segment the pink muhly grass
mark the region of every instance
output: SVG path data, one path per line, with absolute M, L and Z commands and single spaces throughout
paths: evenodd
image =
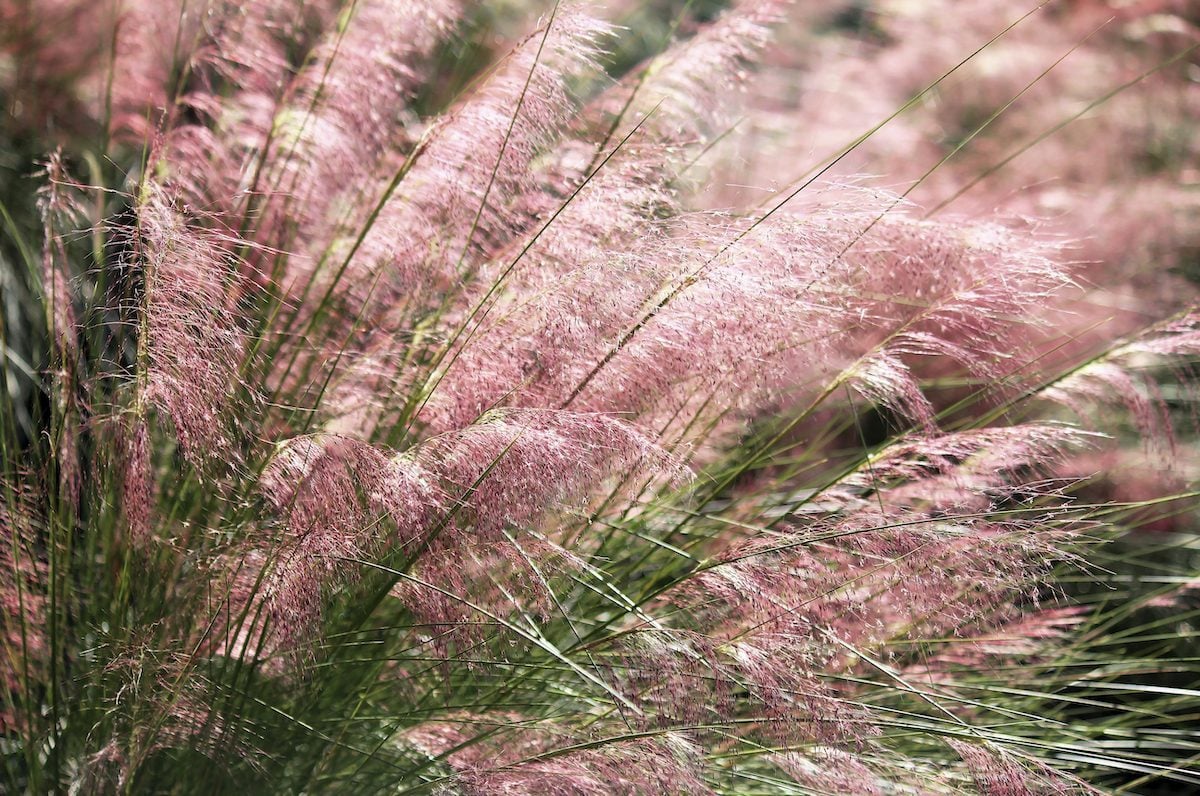
M 665 794 L 698 794 L 711 793 L 697 773 L 698 750 L 682 735 L 669 734 L 660 738 L 600 739 L 582 733 L 574 738 L 553 727 L 529 726 L 530 732 L 516 739 L 501 725 L 498 735 L 483 746 L 470 746 L 460 752 L 454 750 L 489 724 L 483 718 L 463 717 L 455 724 L 417 726 L 405 734 L 404 741 L 429 755 L 446 755 L 453 772 L 451 783 L 469 794 L 518 794 L 534 792 L 583 795 L 660 793 Z
M 720 218 L 692 223 L 686 218 L 664 224 L 661 218 L 680 211 L 671 185 L 678 163 L 705 140 L 704 121 L 714 116 L 713 108 L 696 108 L 684 102 L 692 80 L 718 80 L 729 90 L 742 84 L 741 65 L 767 41 L 769 24 L 778 18 L 780 3 L 758 2 L 737 5 L 701 33 L 661 56 L 661 62 L 689 64 L 673 71 L 657 61 L 644 67 L 643 78 L 620 85 L 584 114 L 592 134 L 603 135 L 598 144 L 575 143 L 561 148 L 557 186 L 550 182 L 548 199 L 557 195 L 556 224 L 537 227 L 534 236 L 511 243 L 499 258 L 511 264 L 501 273 L 514 299 L 480 321 L 450 362 L 458 371 L 439 375 L 445 386 L 429 400 L 428 421 L 437 429 L 477 413 L 509 389 L 519 390 L 513 402 L 550 407 L 564 405 L 584 376 L 589 353 L 599 359 L 623 327 L 636 322 L 638 310 L 664 285 L 682 276 L 676 271 L 708 243 L 729 234 Z M 623 412 L 626 403 L 618 401 L 571 407 Z M 623 276 L 617 285 L 610 276 L 615 266 Z M 459 407 L 444 406 L 447 401 L 459 401 Z
M 401 184 L 387 200 L 362 243 L 356 262 L 364 275 L 388 269 L 377 302 L 386 307 L 410 291 L 444 293 L 481 266 L 481 256 L 503 244 L 514 229 L 522 229 L 529 223 L 512 208 L 513 201 L 532 191 L 529 168 L 534 158 L 548 150 L 573 111 L 565 83 L 567 77 L 594 69 L 595 41 L 606 32 L 605 25 L 566 5 L 546 21 L 544 28 L 530 35 L 460 107 L 451 110 L 443 124 L 433 129 Z M 366 282 L 359 275 L 351 283 Z
M 1015 522 L 1003 526 L 914 512 L 883 515 L 864 507 L 854 519 L 815 525 L 731 547 L 706 572 L 663 596 L 702 622 L 703 636 L 727 658 L 720 667 L 733 684 L 747 683 L 758 700 L 777 715 L 774 734 L 783 737 L 801 736 L 830 744 L 848 738 L 870 738 L 875 732 L 868 716 L 850 707 L 850 699 L 828 680 L 903 661 L 908 639 L 961 633 L 963 628 L 990 626 L 1010 613 L 1014 595 L 1038 580 L 1039 571 L 1059 555 L 1054 547 L 1065 540 L 1035 537 L 1040 529 Z M 799 698 L 807 707 L 797 714 L 786 707 Z M 674 687 L 688 688 L 686 680 Z
M 185 3 L 177 2 L 141 2 L 120 6 L 120 14 L 112 31 L 113 39 L 112 50 L 114 75 L 119 74 L 121 79 L 113 79 L 111 97 L 99 94 L 103 102 L 111 103 L 112 122 L 116 131 L 125 131 L 135 140 L 144 139 L 153 133 L 177 88 L 169 84 L 176 69 L 190 53 L 197 34 L 198 15 L 186 13 Z
M 360 344 L 361 355 L 348 358 L 348 374 L 334 390 L 331 404 L 345 406 L 348 428 L 370 428 L 373 412 L 362 407 L 362 392 L 382 394 L 402 389 L 379 377 L 401 353 L 395 351 L 405 325 L 419 322 L 425 312 L 437 317 L 459 302 L 464 284 L 487 277 L 488 257 L 534 223 L 522 199 L 538 192 L 532 169 L 535 160 L 551 151 L 574 108 L 567 84 L 569 78 L 595 72 L 596 41 L 606 33 L 606 26 L 566 4 L 520 44 L 471 95 L 420 140 L 396 175 L 400 182 L 387 187 L 361 240 L 334 245 L 335 261 L 314 277 L 316 281 L 335 280 L 338 292 L 351 289 L 350 306 L 358 306 L 368 330 Z
M 789 3 L 785 0 L 741 0 L 733 3 L 715 20 L 690 37 L 676 43 L 633 70 L 612 90 L 606 92 L 588 108 L 587 122 L 599 128 L 608 128 L 601 144 L 613 144 L 646 117 L 647 137 L 673 149 L 676 168 L 717 133 L 730 108 L 711 102 L 697 106 L 697 97 L 709 97 L 744 90 L 751 64 L 772 39 L 772 28 L 783 20 Z
M 1065 608 L 1051 608 L 1023 614 L 1009 621 L 994 621 L 994 627 L 977 636 L 964 638 L 963 643 L 955 645 L 944 653 L 930 658 L 928 664 L 911 667 L 906 673 L 918 677 L 935 678 L 958 668 L 982 668 L 994 665 L 1002 665 L 1002 661 L 1016 657 L 1029 661 L 1046 654 L 1059 642 L 1086 621 L 1085 611 L 1077 607 Z
M 358 440 L 330 437 L 291 440 L 278 452 L 263 475 L 262 488 L 268 503 L 284 518 L 285 541 L 273 547 L 261 589 L 266 598 L 266 619 L 273 624 L 274 645 L 300 652 L 320 626 L 323 605 L 330 589 L 354 576 L 360 560 L 378 556 L 381 551 L 417 544 L 435 517 L 441 503 L 432 478 L 410 457 L 392 457 Z M 253 567 L 238 576 L 244 580 L 260 573 Z M 234 613 L 247 609 L 247 603 L 236 603 L 230 608 Z M 238 569 L 247 566 L 245 560 L 236 562 Z
M 1117 405 L 1125 408 L 1147 443 L 1158 443 L 1169 449 L 1174 448 L 1174 433 L 1162 399 L 1153 380 L 1142 373 L 1169 364 L 1173 358 L 1190 356 L 1200 352 L 1200 321 L 1195 312 L 1188 312 L 1142 332 L 1127 342 L 1119 343 L 1057 379 L 1040 392 L 1043 399 L 1060 403 L 1086 418 L 1089 406 Z M 1185 357 L 1176 367 L 1191 368 Z M 1185 380 L 1188 374 L 1181 372 L 1180 377 Z
M 284 200 L 273 205 L 293 218 L 288 223 L 301 227 L 313 257 L 320 258 L 322 247 L 331 245 L 330 232 L 343 232 L 340 224 L 357 204 L 372 197 L 381 158 L 400 143 L 396 123 L 420 85 L 434 49 L 445 39 L 464 6 L 458 2 L 410 2 L 406 0 L 366 0 L 355 4 L 351 18 L 327 34 L 290 89 L 287 108 L 275 112 L 277 129 L 272 130 L 261 182 L 284 194 Z
M 287 0 L 256 3 L 215 2 L 203 11 L 204 22 L 197 26 L 197 9 L 172 3 L 135 5 L 129 12 L 132 18 L 119 29 L 114 70 L 138 69 L 122 59 L 124 47 L 139 54 L 148 51 L 135 21 L 153 19 L 154 35 L 173 34 L 176 60 L 165 74 L 154 73 L 145 77 L 156 85 L 142 89 L 137 100 L 153 99 L 153 104 L 141 112 L 144 117 L 134 125 L 142 138 L 151 139 L 151 129 L 162 139 L 159 167 L 182 200 L 209 211 L 251 213 L 244 194 L 262 191 L 255 178 L 261 168 L 252 162 L 271 144 L 273 117 L 279 111 L 277 94 L 290 78 L 290 49 L 301 54 L 312 45 L 311 34 L 331 24 L 336 4 L 325 2 L 304 3 L 300 10 Z M 124 103 L 121 96 L 113 97 L 118 130 Z M 236 85 L 239 91 L 231 97 L 222 96 L 224 86 Z
M 669 471 L 674 465 L 646 438 L 629 425 L 603 414 L 526 410 L 499 410 L 459 432 L 433 438 L 418 449 L 418 457 L 431 463 L 448 490 L 463 506 L 467 515 L 461 522 L 490 537 L 506 525 L 521 527 L 531 523 L 550 506 L 572 495 L 580 481 L 596 483 L 611 473 L 660 469 Z
M 1100 792 L 1084 783 L 1050 770 L 1041 765 L 1015 759 L 1012 754 L 1001 750 L 993 750 L 984 745 L 957 740 L 947 742 L 966 762 L 980 792 L 986 796 L 1025 796 L 1029 794 L 1094 794 Z
M 0 626 L 1 649 L 0 684 L 4 689 L 4 697 L 0 704 L 0 732 L 14 732 L 27 725 L 27 712 L 36 709 L 32 699 L 51 651 L 45 631 L 48 616 L 46 595 L 47 567 L 44 555 L 36 546 L 38 522 L 22 490 L 3 485 L 4 500 L 0 505 L 0 598 L 4 611 Z
M 295 643 L 307 639 L 320 624 L 321 606 L 328 590 L 351 579 L 361 559 L 389 555 L 423 554 L 422 575 L 438 585 L 466 587 L 464 549 L 487 557 L 497 550 L 527 565 L 502 530 L 536 525 L 536 519 L 579 491 L 578 478 L 601 480 L 611 472 L 666 470 L 667 477 L 676 466 L 631 428 L 604 416 L 572 413 L 504 411 L 485 418 L 459 432 L 438 436 L 403 454 L 394 454 L 350 438 L 331 436 L 291 440 L 275 455 L 260 484 L 267 500 L 285 519 L 288 541 L 272 554 L 277 558 L 267 576 L 268 615 L 280 636 Z M 413 601 L 412 610 L 434 619 L 463 615 L 459 607 L 446 605 L 435 592 L 409 588 L 399 591 Z M 525 543 L 548 563 L 558 554 L 536 538 Z M 435 604 L 445 604 L 444 616 L 428 609 Z M 509 603 L 498 608 L 505 613 L 519 608 Z
M 41 191 L 39 207 L 43 220 L 45 241 L 41 264 L 41 279 L 45 297 L 44 302 L 49 318 L 48 327 L 53 330 L 55 353 L 58 367 L 67 369 L 78 355 L 77 321 L 70 284 L 70 276 L 63 231 L 77 223 L 82 212 L 70 192 L 73 188 L 65 171 L 60 152 L 55 152 L 46 164 L 46 178 L 49 184 Z
M 44 244 L 41 261 L 41 287 L 47 316 L 47 326 L 52 338 L 50 364 L 54 374 L 54 391 L 59 424 L 57 457 L 58 477 L 68 504 L 78 505 L 81 483 L 77 445 L 79 418 L 73 410 L 73 398 L 79 387 L 75 376 L 79 354 L 79 325 L 70 281 L 71 275 L 64 231 L 78 223 L 82 215 L 75 193 L 78 187 L 71 183 L 62 161 L 61 152 L 55 152 L 46 163 L 46 178 L 49 184 L 40 191 L 39 208 L 43 221 Z
M 145 419 L 134 419 L 116 431 L 120 441 L 119 462 L 121 477 L 121 506 L 131 542 L 136 545 L 143 545 L 153 538 L 152 518 L 155 495 L 155 475 L 153 471 L 148 425 Z
M 808 753 L 786 752 L 777 754 L 773 759 L 780 768 L 786 771 L 799 784 L 818 792 L 839 793 L 857 793 L 866 796 L 878 796 L 884 792 L 883 787 L 884 778 L 876 774 L 871 767 L 852 756 L 834 749 L 818 748 Z
M 821 373 L 869 343 L 883 344 L 853 366 L 853 380 L 875 400 L 905 408 L 915 418 L 929 424 L 931 414 L 913 377 L 899 356 L 948 356 L 987 372 L 998 366 L 994 342 L 1002 329 L 1027 319 L 1028 298 L 1060 289 L 1067 280 L 1040 247 L 1019 248 L 1004 228 L 975 224 L 924 224 L 896 214 L 880 220 L 865 214 L 851 215 L 837 207 L 819 208 L 803 219 L 784 218 L 743 235 L 726 218 L 698 216 L 647 230 L 651 235 L 612 252 L 609 235 L 595 240 L 596 251 L 567 264 L 553 254 L 554 234 L 527 252 L 531 269 L 549 254 L 544 282 L 531 283 L 518 272 L 511 303 L 499 308 L 449 366 L 427 408 L 433 428 L 465 422 L 495 402 L 635 413 L 675 407 L 682 396 L 701 390 L 722 398 L 736 394 L 749 405 L 788 385 L 761 381 L 798 367 Z M 843 321 L 849 311 L 862 318 L 862 335 L 851 336 Z M 935 281 L 916 278 L 916 270 L 937 261 Z M 611 274 L 615 265 L 623 276 L 614 292 Z
M 244 344 L 234 298 L 228 288 L 235 267 L 218 237 L 191 226 L 159 186 L 147 185 L 147 200 L 140 206 L 135 250 L 143 277 L 141 321 L 144 325 L 139 357 L 138 412 L 151 405 L 169 417 L 183 452 L 195 463 L 216 462 L 230 464 L 229 414 L 224 410 L 237 390 L 238 369 Z
M 509 29 L 510 3 L 396 0 L 138 3 L 100 10 L 56 2 L 38 13 L 88 30 L 104 60 L 88 68 L 43 39 L 0 36 L 0 56 L 27 49 L 31 75 L 63 71 L 82 134 L 46 161 L 38 256 L 5 203 L 3 219 L 30 273 L 0 273 L 44 312 L 32 327 L 4 295 L 2 465 L 0 583 L 4 617 L 0 761 L 17 789 L 555 794 L 804 792 L 1081 793 L 1131 773 L 1195 779 L 1177 760 L 1193 744 L 1177 717 L 1195 714 L 1191 680 L 1161 695 L 1138 678 L 1152 665 L 1108 648 L 1158 638 L 1157 620 L 1125 632 L 1137 609 L 1182 612 L 1195 593 L 1190 573 L 1127 610 L 1069 604 L 1072 575 L 1122 519 L 1169 499 L 1139 483 L 1123 506 L 1091 502 L 1087 471 L 1110 436 L 1157 440 L 1160 458 L 1189 433 L 1181 417 L 1200 341 L 1194 309 L 1151 324 L 1121 316 L 1131 330 L 1117 341 L 1081 330 L 1097 308 L 1075 298 L 1094 273 L 1075 259 L 1084 209 L 1047 219 L 1050 195 L 925 211 L 913 198 L 954 199 L 1009 150 L 990 134 L 1039 135 L 1045 119 L 1009 120 L 1013 90 L 1044 111 L 1079 86 L 1050 69 L 1024 93 L 1031 72 L 1072 46 L 1104 75 L 1128 72 L 1075 32 L 1096 14 L 1076 3 L 1062 29 L 1013 27 L 1014 71 L 982 80 L 978 98 L 951 94 L 952 74 L 920 95 L 946 91 L 944 102 L 851 150 L 866 163 L 933 157 L 939 167 L 890 192 L 832 167 L 793 174 L 744 151 L 725 97 L 753 88 L 751 121 L 811 132 L 795 154 L 906 102 L 925 23 L 993 36 L 1011 21 L 984 4 L 933 4 L 946 18 L 908 9 L 813 49 L 863 84 L 864 96 L 829 108 L 753 109 L 787 58 L 770 42 L 790 3 L 745 0 L 702 22 L 688 3 L 660 41 L 621 61 L 625 32 L 586 2 L 551 3 L 537 22 Z M 762 202 L 701 185 L 736 164 L 755 185 L 786 188 Z M 943 34 L 927 44 L 940 60 L 961 56 L 962 40 Z M 1136 172 L 1112 166 L 1111 178 L 1147 191 Z M 1006 113 L 972 121 L 973 102 Z M 1113 124 L 1106 134 L 1124 141 L 1135 124 Z M 0 68 L 0 90 L 27 94 Z M 1186 656 L 1161 653 L 1182 678 Z M 32 116 L 64 113 L 48 99 Z

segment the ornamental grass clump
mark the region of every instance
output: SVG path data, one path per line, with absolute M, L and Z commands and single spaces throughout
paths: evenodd
M 883 793 L 1083 794 L 1160 782 L 1198 783 L 1195 656 L 1161 641 L 1195 616 L 1195 532 L 1177 529 L 1170 568 L 1109 544 L 1156 507 L 1190 518 L 1190 476 L 1118 503 L 1079 467 L 1142 443 L 1148 461 L 1165 462 L 1192 440 L 1190 369 L 1200 348 L 1195 299 L 1104 328 L 1078 298 L 1118 266 L 1079 261 L 1080 230 L 1021 204 L 928 210 L 876 181 L 831 170 L 853 152 L 875 152 L 871 119 L 825 161 L 788 156 L 789 183 L 767 197 L 722 203 L 707 180 L 741 161 L 750 175 L 761 163 L 739 152 L 739 108 L 769 127 L 756 87 L 781 79 L 771 41 L 809 20 L 827 37 L 868 35 L 852 8 L 835 20 L 782 0 L 637 4 L 376 0 L 0 1 L 3 176 L 0 567 L 0 754 L 5 785 L 15 792 L 536 794 Z M 977 40 L 937 41 L 967 59 L 1093 5 L 1001 20 Z M 952 152 L 1021 109 L 1001 98 Z M 953 187 L 970 181 L 954 164 L 936 173 Z M 957 74 L 957 65 L 916 92 L 919 100 Z M 1031 138 L 1055 121 L 1021 116 Z M 1096 598 L 1097 583 L 1129 599 Z

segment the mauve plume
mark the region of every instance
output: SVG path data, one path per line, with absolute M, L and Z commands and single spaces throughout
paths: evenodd
M 1089 796 L 1102 792 L 1077 779 L 1055 771 L 1037 761 L 1019 760 L 1010 752 L 985 744 L 952 739 L 946 742 L 966 763 L 982 796 L 1050 796 L 1056 794 L 1078 796 Z
M 552 796 L 592 796 L 658 794 L 677 796 L 713 793 L 698 774 L 699 752 L 681 732 L 626 739 L 618 729 L 608 740 L 594 730 L 573 735 L 551 722 L 527 722 L 515 716 L 491 716 L 474 717 L 462 716 L 452 723 L 422 724 L 405 732 L 402 740 L 430 757 L 443 756 L 453 771 L 452 784 L 471 796 L 542 793 Z M 496 718 L 507 719 L 506 724 L 494 725 Z
M 674 610 L 650 612 L 664 618 L 658 628 L 645 621 L 620 645 L 624 689 L 658 726 L 718 723 L 721 716 L 738 715 L 747 722 L 740 731 L 758 743 L 802 740 L 843 749 L 870 747 L 879 731 L 876 717 L 855 702 L 856 680 L 876 674 L 880 667 L 904 667 L 923 676 L 951 676 L 957 660 L 980 659 L 986 638 L 1038 619 L 1022 617 L 1026 606 L 1037 601 L 1037 585 L 1053 565 L 1069 556 L 1063 551 L 1079 527 L 1065 510 L 1057 523 L 1050 507 L 1027 519 L 1009 509 L 1024 490 L 1046 502 L 1057 499 L 1053 483 L 1031 484 L 1030 468 L 1051 469 L 1055 458 L 1087 438 L 1065 427 L 1030 425 L 898 442 L 821 492 L 817 503 L 799 497 L 786 515 L 776 511 L 780 497 L 769 498 L 773 520 L 757 533 L 743 520 L 744 537 L 713 553 L 703 564 L 659 597 Z M 929 653 L 925 639 L 961 638 Z M 754 519 L 746 502 L 734 503 L 739 518 Z M 1046 636 L 1060 626 L 1046 613 Z M 863 769 L 855 777 L 871 779 Z M 944 482 L 951 487 L 924 488 Z
M 357 254 L 348 287 L 360 294 L 369 283 L 368 275 L 381 273 L 381 288 L 376 300 L 385 313 L 393 311 L 393 303 L 408 301 L 410 292 L 439 294 L 457 289 L 457 284 L 484 265 L 482 258 L 505 242 L 528 223 L 514 207 L 522 196 L 535 191 L 530 164 L 556 141 L 574 108 L 567 86 L 568 77 L 595 70 L 596 40 L 606 33 L 607 27 L 566 3 L 506 58 L 479 88 L 430 131 L 407 172 L 368 231 Z
M 497 259 L 506 266 L 497 309 L 481 312 L 462 348 L 454 350 L 452 371 L 438 376 L 440 384 L 422 418 L 435 430 L 455 427 L 514 388 L 513 404 L 559 406 L 582 375 L 567 368 L 583 366 L 602 338 L 613 335 L 674 273 L 672 262 L 695 255 L 687 246 L 727 237 L 725 225 L 714 220 L 709 230 L 693 229 L 693 224 L 676 233 L 663 220 L 681 211 L 674 178 L 705 139 L 716 110 L 684 101 L 687 88 L 701 83 L 731 89 L 744 82 L 743 63 L 767 41 L 769 24 L 778 18 L 780 2 L 750 2 L 729 10 L 717 20 L 596 99 L 584 113 L 583 139 L 564 142 L 555 153 L 540 193 L 530 194 L 530 205 L 555 222 L 537 227 L 534 235 L 513 240 Z M 621 406 L 591 406 L 600 411 L 622 410 Z
M 139 209 L 134 241 L 135 262 L 142 277 L 138 371 L 138 415 L 151 405 L 170 418 L 184 455 L 197 467 L 214 462 L 229 466 L 237 457 L 229 435 L 236 423 L 228 408 L 239 387 L 239 370 L 244 348 L 244 338 L 230 285 L 237 272 L 235 262 L 227 252 L 224 239 L 202 228 L 175 206 L 165 190 L 149 182 Z
M 39 193 L 39 209 L 42 215 L 44 237 L 41 275 L 48 329 L 51 333 L 54 356 L 59 378 L 66 378 L 63 369 L 72 367 L 78 354 L 78 346 L 74 294 L 70 282 L 69 262 L 66 249 L 67 233 L 82 217 L 79 205 L 72 191 L 78 187 L 70 179 L 63 164 L 61 151 L 56 151 L 47 161 L 45 174 L 48 184 Z
M 311 60 L 289 86 L 283 107 L 276 110 L 269 148 L 264 154 L 260 190 L 279 194 L 258 224 L 267 231 L 287 232 L 278 226 L 287 224 L 297 229 L 308 256 L 318 261 L 347 222 L 365 223 L 358 210 L 386 186 L 378 184 L 378 167 L 386 163 L 385 156 L 412 143 L 404 114 L 427 73 L 434 50 L 448 36 L 466 4 L 460 0 L 361 0 L 352 6 L 352 13 L 316 47 Z
M 471 599 L 506 613 L 521 609 L 500 596 L 494 604 L 479 594 L 462 562 L 466 553 L 510 562 L 520 574 L 538 566 L 571 565 L 570 555 L 546 541 L 528 540 L 520 550 L 531 558 L 522 558 L 503 531 L 511 527 L 519 534 L 548 513 L 562 510 L 564 501 L 591 494 L 585 485 L 600 482 L 610 474 L 640 471 L 675 477 L 678 466 L 633 428 L 606 416 L 559 412 L 507 411 L 499 411 L 460 431 L 431 439 L 401 455 L 349 438 L 329 435 L 291 440 L 280 448 L 262 477 L 261 490 L 270 505 L 283 519 L 285 536 L 265 561 L 269 566 L 263 589 L 278 645 L 299 650 L 319 626 L 325 599 L 332 589 L 352 581 L 365 564 L 386 556 L 421 556 L 420 574 L 436 586 L 455 593 L 471 592 Z M 440 621 L 471 618 L 460 606 L 446 603 L 437 589 L 405 585 L 397 591 L 417 615 Z
M 373 214 L 361 241 L 347 236 L 333 249 L 322 271 L 314 275 L 318 296 L 329 290 L 339 294 L 346 320 L 359 315 L 366 332 L 356 330 L 328 403 L 337 417 L 333 430 L 359 435 L 372 433 L 380 418 L 374 402 L 395 393 L 416 390 L 413 373 L 396 373 L 394 362 L 404 361 L 409 326 L 428 316 L 468 324 L 475 312 L 467 308 L 486 298 L 487 286 L 502 275 L 503 260 L 491 257 L 533 226 L 529 199 L 541 194 L 536 164 L 560 139 L 576 106 L 569 89 L 571 78 L 596 75 L 597 43 L 608 28 L 570 4 L 562 4 L 542 26 L 514 49 L 469 96 L 431 126 L 409 155 L 380 207 L 369 203 L 360 214 Z M 435 431 L 451 430 L 473 420 L 477 413 L 457 425 L 437 427 Z M 362 218 L 344 228 L 351 233 L 369 220 Z
M 896 778 L 889 777 L 874 770 L 853 754 L 827 747 L 818 747 L 810 751 L 780 753 L 772 756 L 772 762 L 789 775 L 798 784 L 819 793 L 838 794 L 856 794 L 860 796 L 880 796 L 890 790 Z
M 610 144 L 621 138 L 636 124 L 652 113 L 647 122 L 648 136 L 659 144 L 670 147 L 668 161 L 679 167 L 706 141 L 722 132 L 721 127 L 733 110 L 729 95 L 744 88 L 753 62 L 772 39 L 772 28 L 783 20 L 791 0 L 737 0 L 714 21 L 704 26 L 693 36 L 675 44 L 632 71 L 616 86 L 590 105 L 586 118 L 589 125 L 612 130 Z
M 49 572 L 44 551 L 40 549 L 41 525 L 31 507 L 31 495 L 25 489 L 0 482 L 0 605 L 4 608 L 0 621 L 0 685 L 8 692 L 0 702 L 0 733 L 8 734 L 21 728 L 29 718 L 25 711 L 37 711 L 37 694 L 49 648 L 46 632 L 47 622 L 47 581 Z
M 1122 406 L 1127 410 L 1141 435 L 1148 444 L 1156 444 L 1164 451 L 1173 453 L 1175 439 L 1166 403 L 1159 394 L 1154 377 L 1154 368 L 1172 367 L 1179 371 L 1180 382 L 1186 384 L 1192 369 L 1186 360 L 1200 351 L 1200 315 L 1192 311 L 1141 331 L 1131 339 L 1114 346 L 1050 382 L 1036 392 L 1039 398 L 1063 404 L 1082 418 L 1088 418 L 1096 406 Z
M 79 355 L 79 342 L 74 290 L 71 283 L 70 263 L 67 252 L 67 231 L 79 223 L 82 214 L 75 192 L 78 187 L 70 180 L 63 165 L 61 151 L 55 151 L 46 164 L 47 186 L 40 191 L 39 206 L 43 221 L 44 236 L 41 269 L 43 299 L 51 341 L 50 367 L 52 376 L 51 390 L 59 425 L 57 458 L 58 480 L 62 494 L 70 506 L 78 507 L 81 485 L 78 450 L 79 420 L 76 403 L 78 388 L 76 373 Z
M 137 547 L 143 547 L 153 536 L 154 503 L 156 496 L 156 483 L 150 446 L 150 432 L 146 418 L 135 415 L 116 426 L 114 435 L 117 441 L 118 463 L 120 471 L 119 490 L 122 512 L 128 531 L 130 543 Z
M 880 197 L 859 192 L 858 208 L 848 209 L 844 198 L 769 219 L 747 232 L 747 222 L 713 215 L 683 216 L 657 226 L 657 233 L 629 243 L 630 249 L 560 249 L 571 261 L 541 255 L 541 240 L 518 265 L 512 291 L 441 374 L 423 415 L 434 430 L 456 426 L 501 400 L 509 404 L 668 416 L 697 393 L 723 400 L 735 398 L 747 409 L 771 405 L 782 393 L 795 400 L 824 378 L 845 380 L 879 403 L 931 428 L 934 413 L 910 368 L 913 358 L 948 357 L 979 373 L 1005 373 L 1013 365 L 995 341 L 1002 333 L 1034 320 L 1028 312 L 1031 297 L 1049 296 L 1068 280 L 1049 256 L 1053 247 L 1019 241 L 1013 232 L 992 224 L 917 221 L 900 208 L 874 216 L 860 207 Z
M 631 471 L 663 471 L 673 477 L 679 465 L 661 453 L 653 442 L 633 427 L 613 417 L 590 413 L 509 409 L 493 411 L 460 431 L 432 438 L 417 449 L 419 460 L 439 475 L 448 494 L 461 504 L 461 515 L 454 520 L 459 527 L 471 527 L 477 533 L 491 539 L 505 526 L 524 527 L 563 500 L 592 493 L 591 487 L 611 474 Z
M 221 0 L 212 0 L 204 12 L 203 25 L 180 28 L 174 86 L 167 87 L 164 106 L 151 120 L 161 132 L 159 179 L 169 184 L 182 200 L 211 212 L 223 212 L 231 217 L 257 214 L 247 195 L 261 190 L 257 182 L 263 150 L 269 146 L 275 116 L 292 80 L 293 71 L 313 43 L 313 37 L 332 23 L 340 3 L 335 0 L 265 0 L 251 4 Z M 178 23 L 185 26 L 198 14 L 185 6 Z M 231 226 L 248 233 L 247 219 L 229 222 Z
M 991 622 L 972 631 L 967 630 L 944 650 L 906 668 L 906 676 L 931 681 L 942 679 L 952 683 L 957 673 L 985 670 L 989 667 L 1011 666 L 1014 661 L 1035 662 L 1054 651 L 1055 647 L 1087 620 L 1086 609 L 1079 607 L 1065 607 L 1022 612 L 1005 621 L 1001 615 Z M 1010 610 L 1005 612 L 1011 615 L 1017 613 Z
M 987 428 L 898 439 L 864 461 L 830 488 L 824 499 L 836 498 L 839 494 L 861 495 L 864 490 L 887 489 L 890 498 L 903 504 L 932 503 L 945 506 L 987 508 L 1008 497 L 1030 488 L 1034 471 L 1050 476 L 1054 465 L 1067 453 L 1099 443 L 1099 435 L 1090 435 L 1070 426 L 1046 423 L 1029 423 L 1016 426 Z
M 260 487 L 269 504 L 283 518 L 285 535 L 266 558 L 257 555 L 250 561 L 236 561 L 237 568 L 248 567 L 244 577 L 256 576 L 261 565 L 268 566 L 261 593 L 266 599 L 266 619 L 271 622 L 273 636 L 267 651 L 307 652 L 303 646 L 319 628 L 325 603 L 332 589 L 354 579 L 364 563 L 391 551 L 400 551 L 420 541 L 438 516 L 442 500 L 433 477 L 413 457 L 394 455 L 353 439 L 327 436 L 294 439 L 281 446 L 263 475 Z M 236 614 L 245 606 L 234 604 L 231 610 Z
M 189 14 L 185 0 L 142 1 L 120 4 L 121 13 L 115 21 L 113 61 L 107 65 L 112 74 L 111 97 L 104 101 L 111 103 L 112 125 L 116 132 L 125 134 L 134 140 L 149 140 L 170 108 L 170 103 L 180 85 L 172 85 L 172 76 L 178 80 L 179 71 L 190 56 L 200 30 L 200 15 L 194 7 Z M 108 75 L 101 72 L 96 75 L 97 94 L 103 98 Z M 104 112 L 102 107 L 95 112 L 98 117 Z

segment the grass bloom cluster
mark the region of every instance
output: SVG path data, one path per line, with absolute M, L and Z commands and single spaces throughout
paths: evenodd
M 1196 18 L 1174 5 L 1053 1 L 1014 12 L 1007 4 L 793 3 L 778 1 L 612 3 L 449 0 L 0 0 L 0 307 L 0 777 L 13 792 L 533 794 L 1082 794 L 1200 783 L 1196 651 L 1195 415 L 1190 376 L 1200 345 L 1186 222 L 1094 236 L 1144 196 L 1179 202 L 1200 158 L 1184 140 L 1146 169 L 1073 170 L 1078 154 L 1052 148 L 1058 111 L 1083 88 L 1041 65 L 1078 52 L 1115 105 L 1144 90 L 1194 100 Z M 1136 259 L 1167 250 L 1178 279 L 1168 300 L 1153 292 Z M 1029 56 L 1012 71 L 985 71 L 963 99 L 955 82 L 1008 46 Z M 1141 140 L 1118 116 L 1088 133 L 1116 153 Z M 839 87 L 835 97 L 786 98 L 798 70 Z M 948 63 L 917 80 L 914 49 Z M 1046 141 L 1055 155 L 1022 167 L 1017 156 Z M 1064 187 L 1026 186 L 1062 167 Z M 894 175 L 887 189 L 845 167 Z

